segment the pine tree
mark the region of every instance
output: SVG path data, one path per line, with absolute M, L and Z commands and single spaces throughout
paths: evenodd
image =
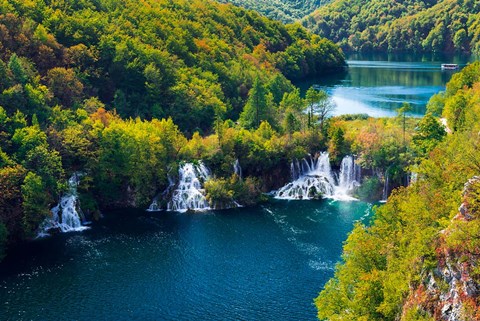
M 268 93 L 264 85 L 263 85 L 260 80 L 257 76 L 252 87 L 249 93 L 249 97 L 243 111 L 240 116 L 239 120 L 242 126 L 246 128 L 258 128 L 261 121 L 266 120 L 268 121 L 271 120 L 269 116 L 269 105 L 267 97 Z

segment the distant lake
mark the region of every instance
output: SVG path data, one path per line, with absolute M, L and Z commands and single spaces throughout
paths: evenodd
M 427 104 L 431 96 L 445 89 L 446 84 L 454 73 L 459 71 L 441 71 L 441 63 L 457 63 L 462 68 L 475 58 L 458 56 L 453 57 L 402 55 L 380 55 L 352 54 L 347 57 L 348 68 L 342 73 L 311 80 L 298 84 L 304 91 L 312 85 L 329 93 L 337 106 L 333 115 L 365 113 L 374 117 L 390 117 L 396 115 L 396 111 L 405 101 L 413 107 L 412 115 L 421 116 L 425 113 Z

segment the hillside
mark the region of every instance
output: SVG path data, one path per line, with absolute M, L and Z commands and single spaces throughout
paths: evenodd
M 5 244 L 33 237 L 42 221 L 51 216 L 50 210 L 67 189 L 66 182 L 72 173 L 81 172 L 82 182 L 78 191 L 83 210 L 91 218 L 97 217 L 99 208 L 122 206 L 146 206 L 168 183 L 167 177 L 183 160 L 198 160 L 201 155 L 209 154 L 219 174 L 228 173 L 235 158 L 248 157 L 257 176 L 295 153 L 305 153 L 309 143 L 317 141 L 312 133 L 308 144 L 304 133 L 297 135 L 298 142 L 283 139 L 281 148 L 275 131 L 290 134 L 304 127 L 303 101 L 290 80 L 327 73 L 344 66 L 344 56 L 332 42 L 309 33 L 300 26 L 285 26 L 252 11 L 204 0 L 92 1 L 37 1 L 9 0 L 0 3 L 0 235 L 0 258 Z M 260 184 L 255 179 L 234 183 L 237 189 L 244 190 L 249 186 L 248 201 L 254 203 Z M 259 166 L 259 162 L 269 155 L 276 160 Z M 199 133 L 216 135 L 204 140 Z M 228 133 L 222 146 L 223 133 Z M 286 111 L 290 123 L 284 121 Z
M 391 195 L 385 205 L 377 208 L 371 226 L 357 224 L 344 246 L 343 264 L 338 265 L 334 277 L 327 284 L 316 300 L 319 319 L 335 320 L 479 320 L 480 292 L 480 280 L 478 270 L 478 258 L 480 254 L 479 185 L 479 139 L 480 63 L 474 63 L 452 77 L 444 94 L 437 95 L 431 102 L 429 110 L 446 118 L 453 133 L 440 140 L 432 138 L 438 135 L 438 123 L 430 113 L 420 123 L 412 141 L 417 147 L 421 146 L 425 154 L 412 169 L 418 176 L 408 188 L 400 188 Z M 414 151 L 415 147 L 411 146 L 407 153 Z
M 150 118 L 172 117 L 181 128 L 209 130 L 215 115 L 236 120 L 244 105 L 256 74 L 266 83 L 275 79 L 282 88 L 292 88 L 288 80 L 326 72 L 331 68 L 343 64 L 343 57 L 332 44 L 297 27 L 286 27 L 250 11 L 209 1 L 147 1 L 138 6 L 138 1 L 126 0 L 113 5 L 108 1 L 95 1 L 51 3 L 15 1 L 3 2 L 0 7 L 2 28 L 2 45 L 0 49 L 0 57 L 6 64 L 13 54 L 30 60 L 34 64 L 28 69 L 37 69 L 41 85 L 58 84 L 52 77 L 60 77 L 63 70 L 52 73 L 53 67 L 66 68 L 69 76 L 82 83 L 82 87 L 60 95 L 55 101 L 69 108 L 89 96 L 98 96 L 101 102 L 115 107 L 119 115 Z M 55 94 L 64 89 L 50 91 Z
M 339 44 L 343 49 L 353 51 L 371 51 L 394 52 L 405 51 L 428 52 L 467 52 L 480 53 L 480 2 L 473 0 L 418 0 L 396 1 L 375 0 L 371 1 L 361 0 L 336 0 L 319 9 L 303 20 L 303 25 L 319 35 L 326 37 Z
M 299 20 L 312 12 L 324 4 L 329 2 L 331 0 L 277 0 L 267 1 L 245 0 L 217 0 L 222 3 L 231 3 L 238 6 L 257 11 L 270 18 L 281 21 L 285 23 L 290 23 Z

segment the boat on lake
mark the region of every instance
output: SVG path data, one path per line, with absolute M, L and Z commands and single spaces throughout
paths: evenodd
M 442 70 L 455 70 L 459 69 L 459 65 L 457 64 L 442 64 L 441 67 Z

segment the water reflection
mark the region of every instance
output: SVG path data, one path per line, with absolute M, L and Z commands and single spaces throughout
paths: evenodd
M 337 105 L 334 115 L 357 113 L 365 113 L 375 117 L 394 116 L 404 102 L 408 102 L 413 108 L 412 114 L 419 117 L 425 113 L 427 103 L 431 96 L 445 89 L 445 86 L 455 71 L 441 71 L 441 63 L 458 63 L 461 68 L 474 58 L 461 56 L 449 57 L 434 56 L 396 55 L 375 55 L 355 54 L 347 57 L 348 68 L 343 72 L 332 76 L 309 80 L 298 85 L 304 90 L 311 86 L 327 91 Z

